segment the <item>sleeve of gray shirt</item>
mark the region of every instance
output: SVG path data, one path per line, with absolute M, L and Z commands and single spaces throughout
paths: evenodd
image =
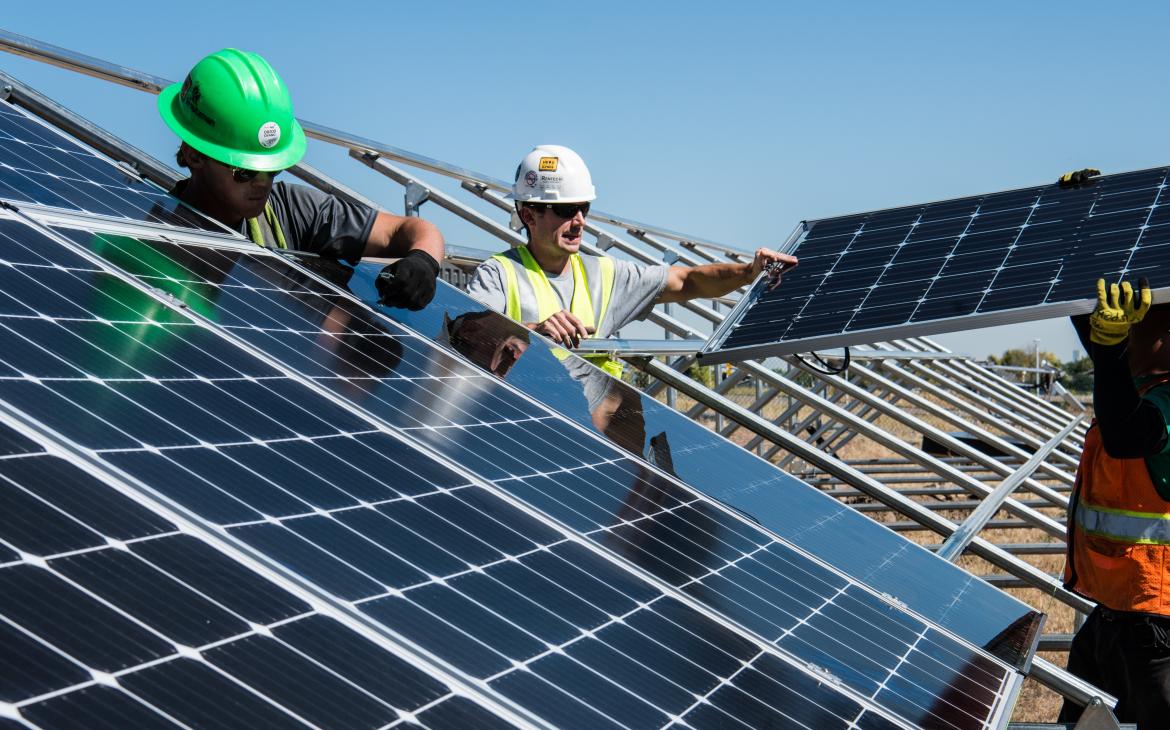
M 482 304 L 492 310 L 503 313 L 506 308 L 506 293 L 504 281 L 504 273 L 498 260 L 489 258 L 477 267 L 468 286 L 467 293 Z
M 624 260 L 614 259 L 614 288 L 606 318 L 605 329 L 599 336 L 608 336 L 631 322 L 642 319 L 648 316 L 658 297 L 665 288 L 668 280 L 669 266 L 665 265 L 645 266 Z
M 361 258 L 379 211 L 364 205 L 350 202 L 308 186 L 278 182 L 273 185 L 271 200 L 291 247 L 296 250 L 309 251 L 356 264 Z

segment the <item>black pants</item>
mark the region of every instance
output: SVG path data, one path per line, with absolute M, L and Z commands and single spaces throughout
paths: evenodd
M 1118 698 L 1118 704 L 1114 712 L 1120 722 L 1137 723 L 1139 730 L 1162 730 L 1170 727 L 1170 618 L 1129 612 L 1120 612 L 1097 606 L 1073 638 L 1067 666 L 1069 671 Z M 1059 717 L 1060 722 L 1076 722 L 1083 708 L 1066 699 Z

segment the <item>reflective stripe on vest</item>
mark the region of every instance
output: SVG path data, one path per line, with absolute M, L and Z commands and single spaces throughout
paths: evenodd
M 1147 513 L 1107 508 L 1091 505 L 1080 499 L 1076 511 L 1076 521 L 1086 532 L 1108 538 L 1115 541 L 1137 544 L 1170 545 L 1170 514 Z
M 495 255 L 502 265 L 506 288 L 505 315 L 518 322 L 542 322 L 563 308 L 548 278 L 526 246 L 519 246 L 516 250 L 527 286 L 522 286 L 515 260 L 504 254 Z M 569 311 L 587 327 L 596 328 L 603 322 L 611 300 L 614 281 L 614 261 L 607 257 L 592 257 L 597 263 L 596 289 L 592 288 L 585 261 L 579 254 L 571 254 L 570 262 L 573 278 L 573 292 Z M 605 355 L 588 355 L 586 359 L 615 377 L 621 377 L 623 366 L 621 362 Z M 561 360 L 568 356 L 568 352 L 555 347 L 552 352 Z M 600 307 L 594 308 L 594 300 L 600 298 Z
M 1113 458 L 1105 451 L 1099 428 L 1095 423 L 1087 432 L 1073 493 L 1070 499 L 1064 583 L 1066 587 L 1113 610 L 1139 612 L 1170 616 L 1170 503 L 1159 495 L 1152 482 L 1144 459 Z
M 279 221 L 276 216 L 271 202 L 266 202 L 263 218 L 259 217 L 247 219 L 247 228 L 249 238 L 258 245 L 284 249 L 288 248 L 285 236 Z

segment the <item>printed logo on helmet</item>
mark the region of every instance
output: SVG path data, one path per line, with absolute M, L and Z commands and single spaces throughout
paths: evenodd
M 196 116 L 209 125 L 214 126 L 216 121 L 199 109 L 202 96 L 200 85 L 196 82 L 194 82 L 189 74 L 184 81 L 179 96 L 180 102 L 192 112 Z
M 530 187 L 535 187 L 537 182 L 537 175 L 535 171 L 529 170 L 525 175 L 525 183 Z
M 541 171 L 556 171 L 558 168 L 558 157 L 540 157 L 538 168 Z
M 258 133 L 258 140 L 260 145 L 265 148 L 271 148 L 280 142 L 281 131 L 279 126 L 276 122 L 270 121 L 261 126 Z

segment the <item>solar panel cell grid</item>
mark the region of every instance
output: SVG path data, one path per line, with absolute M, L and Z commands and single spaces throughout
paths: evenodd
M 138 479 L 154 498 L 171 501 L 225 539 L 281 565 L 290 577 L 370 617 L 464 673 L 482 693 L 513 698 L 529 712 L 567 726 L 660 726 L 674 721 L 723 726 L 889 727 L 895 714 L 905 723 L 978 728 L 1001 712 L 1014 680 L 1009 669 L 599 440 L 592 438 L 557 415 L 270 256 L 57 229 L 170 301 L 172 308 L 22 224 L 0 219 L 0 322 L 13 346 L 0 353 L 0 398 L 106 464 Z M 326 725 L 344 715 L 348 726 L 409 722 L 436 727 L 497 726 L 490 712 L 413 669 L 394 671 L 394 655 L 274 591 L 235 560 L 165 520 L 105 518 L 103 508 L 78 499 L 94 518 L 82 530 L 69 523 L 44 536 L 0 517 L 0 530 L 54 555 L 61 580 L 113 613 L 103 619 L 129 637 L 123 650 L 171 652 L 143 671 L 21 704 L 20 716 L 62 722 L 72 706 L 92 713 L 94 724 L 149 726 L 161 713 L 191 725 Z M 174 201 L 5 103 L 0 112 L 0 197 L 90 213 L 185 227 Z M 895 246 L 905 210 L 874 216 L 857 245 L 856 261 Z M 440 688 L 424 703 L 393 700 L 372 677 L 412 677 L 411 671 Z M 764 518 L 830 553 L 824 515 L 809 507 L 801 520 Z M 1000 604 L 978 629 L 961 601 L 944 618 L 979 636 L 1008 617 L 1036 626 Z M 850 565 L 866 579 L 895 580 L 885 547 Z M 40 502 L 0 491 L 0 503 L 49 525 L 56 524 Z M 22 568 L 41 566 L 0 534 L 0 558 Z M 649 458 L 675 474 L 665 430 Z M 934 605 L 926 579 L 905 586 L 913 603 Z M 219 334 L 225 331 L 281 364 L 275 368 Z M 760 488 L 778 479 L 771 471 L 732 481 Z M 1110 209 L 1124 215 L 1141 195 L 1112 200 Z M 675 448 L 684 472 L 698 440 Z M 38 628 L 58 642 L 77 640 L 44 623 Z M 654 579 L 601 556 L 620 555 Z M 539 376 L 553 387 L 559 363 Z M 108 542 L 116 527 L 135 535 Z M 1027 647 L 1003 656 L 1017 663 Z M 548 524 L 546 514 L 578 532 Z M 158 600 L 184 606 L 168 612 Z M 839 301 L 830 314 L 849 313 Z
M 419 368 L 431 375 L 425 382 L 386 378 L 397 387 L 386 391 L 379 381 L 372 390 L 354 387 L 338 369 L 336 356 L 321 357 L 316 364 L 328 366 L 330 374 L 316 380 L 397 426 L 431 448 L 511 493 L 513 483 L 525 485 L 512 495 L 530 498 L 543 479 L 549 490 L 574 495 L 594 504 L 585 507 L 603 522 L 587 523 L 544 500 L 534 504 L 676 587 L 706 576 L 688 591 L 703 603 L 758 631 L 793 624 L 821 606 L 789 606 L 794 615 L 758 594 L 770 588 L 761 578 L 726 569 L 762 545 L 803 563 L 790 549 L 717 511 L 707 516 L 701 510 L 679 511 L 698 498 L 660 479 L 614 451 L 597 443 L 583 449 L 579 433 L 563 433 L 564 425 L 481 375 L 401 334 L 394 338 L 396 352 L 412 352 Z M 464 602 L 431 585 L 402 590 L 407 599 L 375 597 L 382 587 L 354 565 L 376 566 L 379 557 L 352 555 L 344 566 L 336 563 L 346 543 L 335 537 L 317 543 L 330 545 L 331 556 L 307 547 L 284 529 L 262 524 L 231 528 L 248 541 L 349 600 L 368 602 L 363 609 L 478 677 L 504 672 L 515 662 L 529 661 L 540 645 L 494 620 L 475 601 Z M 269 326 L 292 327 L 319 340 L 324 322 L 332 319 L 331 331 L 354 335 L 336 324 L 341 300 L 302 281 L 300 287 L 285 273 L 282 287 L 249 288 L 246 296 L 236 291 L 244 280 L 269 282 L 249 271 L 257 267 L 278 268 L 278 264 L 240 255 L 231 270 L 218 269 L 214 275 L 221 283 L 212 294 L 216 307 L 206 312 L 229 330 Z M 872 698 L 900 664 L 929 663 L 911 643 L 887 662 L 871 662 L 867 672 L 840 671 L 843 682 Z M 772 631 L 777 647 L 842 667 L 863 657 L 856 654 L 836 658 L 819 646 L 829 635 L 784 642 Z M 898 692 L 886 689 L 882 701 L 906 716 L 931 712 L 918 694 L 931 694 L 910 682 Z M 507 545 L 500 556 L 521 554 L 535 545 Z M 153 250 L 169 247 L 180 261 L 192 251 L 156 242 Z M 242 316 L 264 299 L 257 325 Z M 567 470 L 582 470 L 568 482 L 577 486 L 565 492 L 562 479 Z M 996 698 L 1004 687 L 1002 667 L 991 694 Z M 489 632 L 468 634 L 468 627 L 494 627 Z M 441 630 L 445 623 L 462 628 L 459 634 Z M 473 531 L 479 539 L 494 533 L 480 527 Z M 466 512 L 448 523 L 467 524 Z M 226 472 L 219 463 L 204 476 Z M 442 507 L 430 507 L 430 513 L 442 515 Z M 953 643 L 939 634 L 933 641 Z M 244 267 L 245 273 L 236 277 L 235 267 Z M 251 339 L 261 347 L 268 341 Z M 753 618 L 763 611 L 762 623 Z
M 477 716 L 467 700 L 445 712 L 438 708 L 456 698 L 445 685 L 314 609 L 211 546 L 69 462 L 53 456 L 6 426 L 0 426 L 3 442 L 22 444 L 18 452 L 0 457 L 0 543 L 5 549 L 0 570 L 0 706 L 37 726 L 102 728 L 198 726 L 263 727 L 306 726 L 305 720 L 327 727 L 343 717 L 347 727 L 389 727 L 416 711 Z
M 956 323 L 932 324 L 941 319 L 967 318 L 972 326 L 1040 316 L 1041 308 L 1057 305 L 1085 309 L 1097 277 L 1110 279 L 1148 277 L 1156 289 L 1170 285 L 1164 273 L 1170 238 L 1164 195 L 1166 168 L 1100 177 L 1080 188 L 1041 187 L 806 223 L 796 249 L 802 265 L 771 293 L 758 284 L 725 331 L 722 341 L 710 343 L 706 359 L 726 359 L 731 350 L 738 358 L 788 353 L 809 347 L 861 343 L 912 332 L 922 334 L 956 328 Z
M 200 216 L 181 208 L 177 200 L 161 190 L 118 168 L 68 137 L 27 115 L 6 101 L 0 101 L 0 198 L 111 217 L 186 228 L 222 229 Z
M 663 631 L 682 631 L 702 643 L 729 631 L 489 494 L 287 378 L 252 366 L 255 376 L 198 379 L 171 373 L 166 342 L 147 341 L 154 325 L 143 317 L 120 323 L 138 345 L 106 354 L 120 363 L 117 381 L 94 382 L 84 357 L 75 352 L 42 350 L 45 359 L 61 359 L 74 372 L 33 382 L 24 371 L 0 383 L 5 399 L 171 498 L 416 643 L 493 688 L 522 699 L 530 696 L 514 688 L 539 677 L 569 698 L 555 706 L 581 720 L 640 722 L 656 717 L 663 724 L 692 705 L 657 707 L 604 679 L 583 664 L 555 659 L 566 645 L 602 641 L 584 631 L 643 620 Z M 205 663 L 176 662 L 134 685 L 148 701 L 172 695 L 183 720 L 199 723 L 222 719 L 195 700 L 209 692 L 231 697 L 230 688 L 220 686 L 224 671 L 273 695 L 304 721 L 317 722 L 319 707 L 346 707 L 351 686 L 316 680 L 321 671 L 309 665 L 288 670 L 329 695 L 314 703 L 265 683 L 265 677 L 245 669 L 258 661 L 283 661 L 289 656 L 265 637 L 209 654 Z M 548 615 L 538 629 L 528 612 L 502 611 L 511 596 L 533 596 L 528 581 L 540 580 L 559 589 L 545 611 L 560 617 L 596 611 L 600 622 L 593 629 L 560 627 L 565 644 L 549 645 Z M 385 485 L 379 504 L 356 499 L 331 474 L 318 439 L 352 440 L 367 482 Z M 536 423 L 555 420 L 448 358 L 425 363 L 428 371 L 457 381 L 482 382 L 493 407 L 508 408 Z M 105 273 L 73 271 L 53 283 L 66 300 L 88 302 Z M 426 568 L 448 567 L 446 573 L 429 573 L 386 549 L 405 540 L 427 544 L 430 556 L 444 556 Z M 286 456 L 317 475 L 328 487 L 298 494 L 288 488 Z M 222 340 L 200 343 L 210 358 L 237 348 Z M 86 325 L 95 329 L 117 326 L 80 307 Z M 217 301 L 254 303 L 257 290 L 247 297 L 220 290 Z M 466 430 L 467 417 L 450 408 L 452 433 Z M 863 712 L 857 700 L 845 699 L 846 724 Z M 18 333 L 32 317 L 9 317 L 4 323 Z M 675 682 L 671 667 L 663 665 L 660 682 Z M 372 720 L 384 708 L 375 702 L 363 717 Z M 250 719 L 271 722 L 266 705 Z M 402 466 L 413 461 L 427 465 L 422 474 Z M 428 397 L 436 407 L 445 391 L 433 390 Z M 41 267 L 25 267 L 27 276 L 36 281 Z M 465 584 L 470 594 L 485 596 L 486 605 L 461 592 Z M 206 412 L 189 423 L 183 412 Z M 263 452 L 280 446 L 280 458 Z M 313 299 L 306 311 L 320 313 Z M 714 687 L 728 679 L 714 674 Z M 288 324 L 288 312 L 276 315 Z

